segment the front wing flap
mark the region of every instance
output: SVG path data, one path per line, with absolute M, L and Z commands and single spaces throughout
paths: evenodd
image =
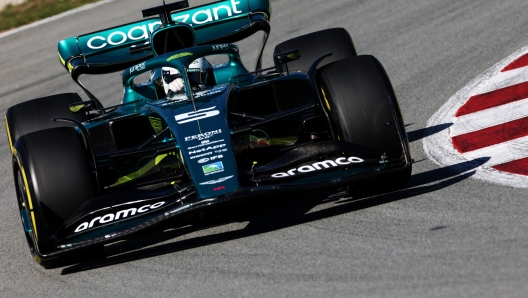
M 68 254 L 91 247 L 110 243 L 126 239 L 147 229 L 153 228 L 169 221 L 181 219 L 201 211 L 209 211 L 234 204 L 241 204 L 253 198 L 273 195 L 304 192 L 309 192 L 316 190 L 331 189 L 345 185 L 361 183 L 404 172 L 411 166 L 411 162 L 405 155 L 400 160 L 378 167 L 364 168 L 360 171 L 349 171 L 345 169 L 317 176 L 317 180 L 303 182 L 295 181 L 288 183 L 272 185 L 262 185 L 242 188 L 232 193 L 214 198 L 193 201 L 185 204 L 186 199 L 195 194 L 191 187 L 180 189 L 175 188 L 167 192 L 161 197 L 153 197 L 149 199 L 152 204 L 143 204 L 143 210 L 148 209 L 152 211 L 143 215 L 97 227 L 86 231 L 81 231 L 78 236 L 70 230 L 70 235 L 61 240 L 55 247 L 45 252 L 37 251 L 40 258 L 45 260 L 56 258 L 64 254 Z M 114 214 L 114 219 L 119 211 L 111 210 L 106 214 Z M 81 222 L 90 224 L 90 219 L 83 217 Z M 95 218 L 99 217 L 98 222 L 103 217 L 94 213 Z M 152 205 L 156 208 L 151 209 Z M 107 220 L 112 216 L 108 216 Z

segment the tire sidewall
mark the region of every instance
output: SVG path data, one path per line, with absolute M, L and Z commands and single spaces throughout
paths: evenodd
M 18 178 L 19 171 L 26 186 L 26 199 L 33 210 L 28 210 L 32 217 L 33 230 L 31 234 L 35 247 L 33 254 L 36 261 L 41 263 L 39 255 L 52 243 L 58 239 L 54 233 L 61 226 L 55 217 L 49 218 L 50 212 L 61 213 L 60 219 L 64 220 L 85 202 L 94 196 L 90 173 L 86 170 L 88 167 L 84 152 L 75 152 L 75 150 L 83 150 L 83 145 L 79 135 L 73 128 L 63 127 L 34 132 L 21 137 L 15 144 L 13 155 L 13 170 L 18 201 L 20 202 L 22 196 Z M 64 163 L 71 164 L 71 170 L 67 171 L 67 175 L 58 173 L 62 170 L 60 165 L 53 169 L 44 159 L 47 157 L 53 159 L 64 159 Z M 62 198 L 58 198 L 46 188 L 46 180 L 55 185 L 59 184 L 57 181 L 53 182 L 54 177 L 58 177 L 65 186 L 61 189 L 56 190 L 56 193 L 66 192 Z M 55 134 L 55 138 L 51 137 L 57 144 L 49 144 L 42 143 L 43 152 L 37 151 L 39 142 Z M 56 206 L 62 204 L 69 211 L 65 215 L 63 210 L 55 210 Z M 57 146 L 57 152 L 50 154 L 46 154 L 55 145 Z M 73 142 L 78 144 L 73 148 L 62 148 Z M 60 138 L 70 138 L 69 142 L 61 142 Z M 46 177 L 42 173 L 42 165 L 46 168 Z M 74 176 L 68 182 L 68 175 Z M 75 188 L 79 189 L 78 193 L 73 192 Z M 83 181 L 84 185 L 80 185 L 78 181 Z M 40 191 L 36 191 L 40 184 Z M 71 150 L 69 153 L 66 149 Z M 71 198 L 66 200 L 63 198 Z

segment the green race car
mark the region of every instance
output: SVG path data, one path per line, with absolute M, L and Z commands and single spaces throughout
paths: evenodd
M 88 96 L 89 101 L 83 101 L 78 94 L 67 93 L 31 100 L 11 107 L 6 114 L 6 128 L 13 159 L 13 173 L 24 231 L 34 259 L 46 268 L 57 266 L 62 261 L 82 252 L 83 256 L 100 252 L 105 244 L 123 239 L 170 220 L 182 219 L 194 214 L 281 193 L 301 193 L 321 189 L 337 189 L 343 187 L 351 194 L 370 188 L 389 190 L 403 186 L 411 175 L 411 159 L 405 127 L 392 86 L 381 64 L 372 56 L 357 56 L 350 34 L 344 28 L 332 28 L 291 39 L 275 46 L 273 67 L 261 69 L 261 58 L 270 30 L 271 9 L 269 0 L 227 0 L 191 8 L 185 0 L 143 10 L 144 20 L 62 40 L 58 45 L 60 62 Z M 84 74 L 96 75 L 122 71 L 123 95 L 120 103 L 106 108 L 78 79 Z M 260 31 L 265 32 L 255 71 L 250 71 L 243 65 L 236 43 Z M 149 81 L 138 83 L 138 78 L 146 72 Z

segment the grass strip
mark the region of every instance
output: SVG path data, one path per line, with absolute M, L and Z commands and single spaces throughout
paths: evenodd
M 8 4 L 0 13 L 0 32 L 15 28 L 43 19 L 47 18 L 83 5 L 99 1 L 100 0 L 28 0 L 20 4 L 16 5 Z

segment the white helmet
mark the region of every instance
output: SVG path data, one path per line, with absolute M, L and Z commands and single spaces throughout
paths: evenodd
M 211 65 L 203 56 L 193 61 L 189 66 L 187 71 L 189 78 L 193 81 L 198 85 L 203 85 L 205 81 L 205 77 L 208 69 Z M 166 94 L 168 93 L 169 89 L 169 84 L 174 80 L 182 77 L 178 70 L 174 68 L 168 67 L 162 67 L 162 75 L 163 79 L 162 80 L 164 89 Z
M 182 77 L 181 76 L 181 75 L 177 69 L 169 67 L 163 67 L 162 70 L 162 77 L 163 87 L 166 95 L 169 91 L 169 84 L 175 80 Z

